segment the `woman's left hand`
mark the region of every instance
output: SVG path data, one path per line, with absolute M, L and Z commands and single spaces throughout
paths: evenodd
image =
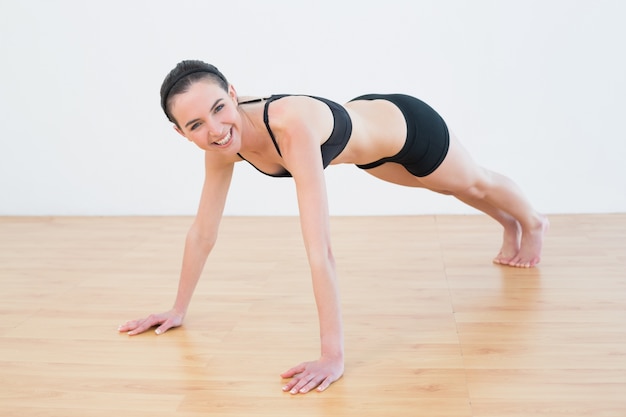
M 322 392 L 343 375 L 344 369 L 344 364 L 341 358 L 322 358 L 316 361 L 305 362 L 281 374 L 281 378 L 293 378 L 283 387 L 283 391 L 293 394 L 305 394 L 317 388 L 317 391 Z

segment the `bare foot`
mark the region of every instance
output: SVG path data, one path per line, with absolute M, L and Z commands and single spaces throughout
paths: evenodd
M 515 267 L 526 268 L 533 267 L 540 262 L 542 246 L 544 235 L 547 231 L 549 227 L 549 222 L 546 216 L 541 215 L 538 223 L 531 229 L 522 231 L 521 243 L 519 252 L 510 261 L 507 265 Z
M 493 263 L 504 265 L 509 265 L 510 263 L 520 251 L 520 237 L 522 233 L 520 224 L 515 220 L 513 218 L 509 225 L 504 228 L 502 246 L 497 256 L 493 259 Z

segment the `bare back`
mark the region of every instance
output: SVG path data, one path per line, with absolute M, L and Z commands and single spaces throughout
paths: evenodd
M 386 157 L 392 156 L 399 152 L 405 142 L 407 133 L 406 122 L 402 113 L 393 103 L 385 100 L 359 100 L 349 102 L 344 105 L 351 117 L 353 128 L 351 137 L 345 149 L 331 164 L 339 164 L 346 163 L 355 164 L 365 164 Z

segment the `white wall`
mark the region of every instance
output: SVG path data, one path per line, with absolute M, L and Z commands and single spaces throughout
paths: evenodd
M 626 149 L 623 122 L 626 111 L 626 2 L 603 0 L 410 0 L 400 1 L 280 0 L 179 1 L 0 0 L 0 215 L 148 215 L 194 214 L 203 177 L 202 152 L 175 133 L 160 111 L 158 91 L 163 77 L 180 59 L 199 58 L 217 65 L 243 95 L 263 95 L 280 92 L 317 94 L 342 102 L 369 92 L 403 92 L 419 96 L 437 109 L 479 162 L 515 179 L 539 209 L 549 213 L 626 212 Z M 474 212 L 451 198 L 379 182 L 351 165 L 327 168 L 332 214 L 385 214 L 470 213 Z M 297 214 L 291 179 L 268 179 L 243 163 L 237 165 L 226 214 Z

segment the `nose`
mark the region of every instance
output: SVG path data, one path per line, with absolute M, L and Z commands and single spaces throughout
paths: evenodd
M 219 120 L 211 119 L 210 119 L 208 123 L 208 132 L 211 138 L 221 139 L 220 138 L 225 135 L 224 134 L 225 130 L 225 126 Z

